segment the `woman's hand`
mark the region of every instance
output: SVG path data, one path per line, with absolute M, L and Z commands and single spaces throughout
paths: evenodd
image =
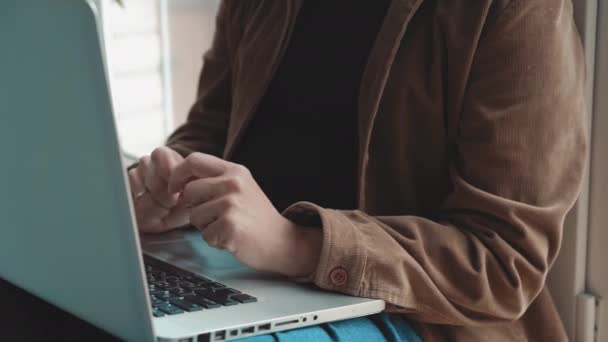
M 159 147 L 153 151 L 151 155 L 142 157 L 137 166 L 128 172 L 138 227 L 140 231 L 148 233 L 160 233 L 188 223 L 188 213 L 186 207 L 179 205 L 179 193 L 169 193 L 168 188 L 168 183 L 171 173 L 184 159 L 176 152 L 166 147 Z
M 210 246 L 226 249 L 242 262 L 255 270 L 273 272 L 291 276 L 306 276 L 314 272 L 318 261 L 322 242 L 322 234 L 320 229 L 298 227 L 279 213 L 257 184 L 248 170 L 243 166 L 201 153 L 193 153 L 174 169 L 169 182 L 169 193 L 183 193 L 180 202 L 190 209 L 190 223 L 201 230 L 204 238 Z

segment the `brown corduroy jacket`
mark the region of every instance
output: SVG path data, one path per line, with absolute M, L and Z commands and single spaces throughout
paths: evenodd
M 338 211 L 308 203 L 296 203 L 283 214 L 300 224 L 321 226 L 325 235 L 320 262 L 311 280 L 322 289 L 386 300 L 389 311 L 401 313 L 411 321 L 425 341 L 560 341 L 568 339 L 544 281 L 560 247 L 564 218 L 577 197 L 584 167 L 585 146 L 582 51 L 572 17 L 572 4 L 566 0 L 392 0 L 363 76 L 359 102 L 359 157 L 358 210 Z M 197 100 L 187 121 L 170 138 L 167 144 L 183 154 L 199 151 L 230 158 L 269 83 L 287 45 L 302 0 L 224 0 L 219 11 L 214 41 L 204 60 Z

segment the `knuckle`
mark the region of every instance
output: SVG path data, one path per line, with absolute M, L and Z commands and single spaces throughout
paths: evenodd
M 166 151 L 165 150 L 163 147 L 156 147 L 152 152 L 150 156 L 152 161 L 157 162 L 163 157 Z
M 227 215 L 232 214 L 232 210 L 238 206 L 238 201 L 236 197 L 237 196 L 226 196 L 221 199 L 221 205 L 223 208 L 225 215 Z
M 149 155 L 145 155 L 139 159 L 139 165 L 145 167 L 147 167 L 150 163 L 151 159 Z
M 237 221 L 236 216 L 233 212 L 229 211 L 230 212 L 225 213 L 222 220 L 222 225 L 225 231 L 228 233 L 228 232 L 232 234 L 237 228 Z
M 237 175 L 244 176 L 250 175 L 250 171 L 246 166 L 239 164 L 235 164 L 234 169 L 234 170 Z
M 232 191 L 238 191 L 242 190 L 243 186 L 243 182 L 241 178 L 234 176 L 232 177 L 228 177 L 225 182 L 226 184 L 227 190 Z
M 167 147 L 166 148 L 168 152 L 176 161 L 180 161 L 184 159 L 182 155 L 175 150 L 171 148 Z
M 198 152 L 193 152 L 186 157 L 185 160 L 186 163 L 191 166 L 195 164 L 196 162 L 200 157 L 200 153 Z

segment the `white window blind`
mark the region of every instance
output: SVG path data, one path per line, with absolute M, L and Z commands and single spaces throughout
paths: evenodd
M 140 156 L 148 153 L 155 147 L 162 144 L 168 135 L 185 120 L 187 113 L 195 98 L 196 84 L 201 66 L 201 56 L 209 46 L 213 34 L 215 17 L 219 0 L 123 0 L 124 7 L 117 5 L 114 0 L 100 0 L 102 23 L 106 48 L 111 90 L 114 102 L 116 119 L 123 150 L 130 155 Z

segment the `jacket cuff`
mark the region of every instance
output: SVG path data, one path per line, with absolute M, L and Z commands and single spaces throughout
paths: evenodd
M 321 288 L 355 296 L 360 295 L 367 256 L 361 242 L 360 234 L 354 225 L 340 211 L 322 208 L 309 202 L 300 202 L 291 206 L 282 213 L 285 217 L 302 226 L 320 226 L 323 230 L 323 244 L 319 261 L 314 274 L 308 278 L 297 278 L 296 281 L 312 281 Z

